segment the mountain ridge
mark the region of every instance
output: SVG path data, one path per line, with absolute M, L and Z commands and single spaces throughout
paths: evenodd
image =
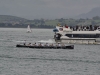
M 81 14 L 75 17 L 76 18 L 80 19 L 78 18 L 85 18 L 83 19 L 90 18 L 90 19 L 96 16 L 100 16 L 100 7 L 95 7 L 97 8 L 94 8 L 90 11 L 87 13 Z

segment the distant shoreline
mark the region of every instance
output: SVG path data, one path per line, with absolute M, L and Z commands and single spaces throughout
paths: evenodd
M 30 28 L 33 29 L 54 29 L 52 28 Z M 0 27 L 1 28 L 21 28 L 19 27 Z M 28 29 L 26 28 L 20 27 L 23 29 Z

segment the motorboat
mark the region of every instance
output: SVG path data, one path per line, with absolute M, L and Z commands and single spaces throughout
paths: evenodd
M 100 44 L 100 26 L 96 26 L 96 27 L 91 25 L 89 26 L 82 26 L 84 27 L 79 26 L 73 27 L 73 28 L 69 26 L 56 26 L 56 27 L 53 31 L 55 32 L 54 37 L 55 41 L 58 42 L 66 43 L 77 44 Z

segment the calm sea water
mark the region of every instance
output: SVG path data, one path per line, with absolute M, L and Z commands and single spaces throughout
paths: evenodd
M 29 42 L 50 40 L 49 41 L 53 38 L 53 34 L 52 29 L 32 29 L 33 32 L 31 33 L 26 33 L 26 29 L 16 28 L 0 28 L 0 75 L 100 75 L 100 45 L 75 45 L 75 49 L 74 50 L 64 49 L 38 49 L 20 48 L 16 48 L 16 44 L 24 40 L 26 40 Z

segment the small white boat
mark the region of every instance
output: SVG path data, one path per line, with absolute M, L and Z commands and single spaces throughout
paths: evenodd
M 32 31 L 30 27 L 30 25 L 28 25 L 27 29 L 27 33 L 31 33 Z

